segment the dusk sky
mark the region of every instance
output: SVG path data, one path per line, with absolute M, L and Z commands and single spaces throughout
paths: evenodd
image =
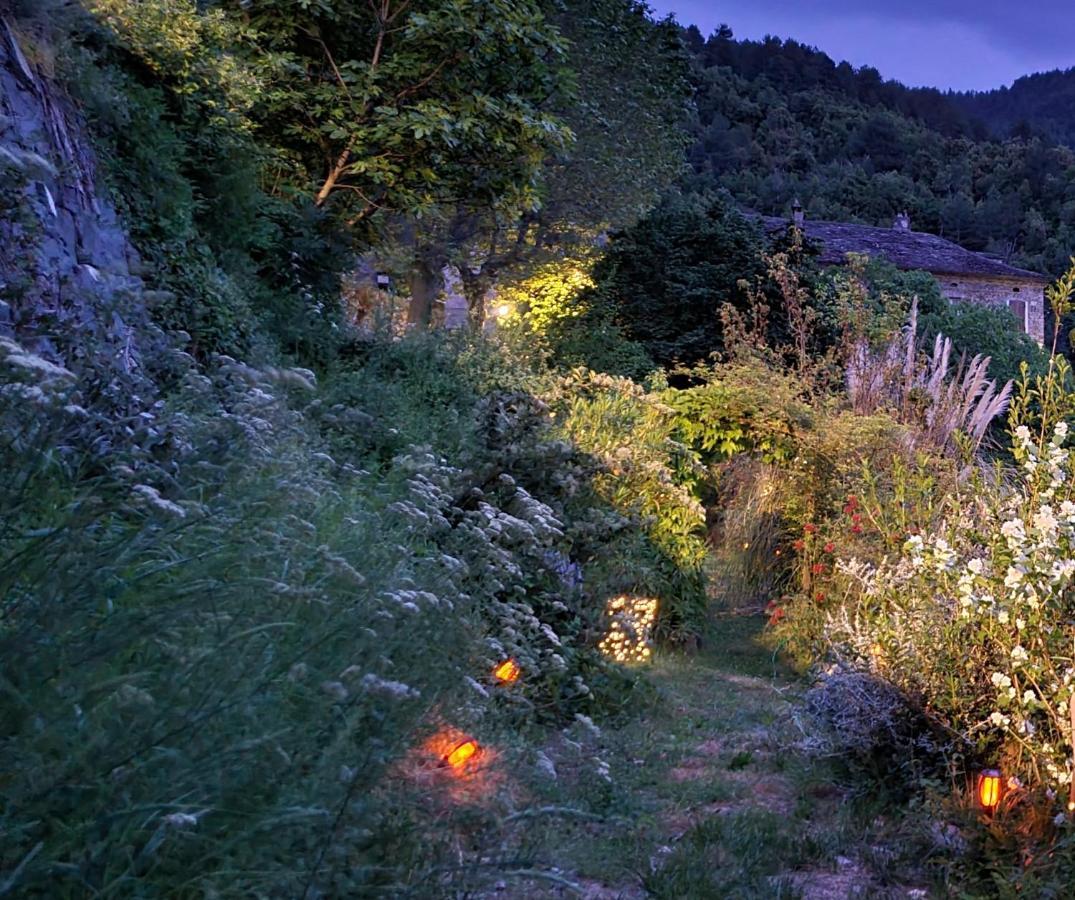
M 873 65 L 885 78 L 894 78 L 908 85 L 925 85 L 962 90 L 995 88 L 1032 72 L 1075 66 L 1075 14 L 1070 0 L 855 0 L 649 0 L 658 16 L 673 12 L 682 24 L 696 24 L 706 36 L 722 22 L 730 25 L 737 37 L 758 39 L 768 33 L 793 38 L 822 50 L 838 62 L 845 59 L 855 65 Z

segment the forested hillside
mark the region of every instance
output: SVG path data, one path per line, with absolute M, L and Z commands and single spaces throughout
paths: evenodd
M 1010 86 L 1004 86 L 990 91 L 956 94 L 951 97 L 956 106 L 987 125 L 993 135 L 1003 138 L 1010 135 L 1037 136 L 1070 147 L 1075 147 L 1075 68 L 1032 74 L 1019 78 Z
M 687 34 L 694 55 L 697 106 L 696 143 L 690 156 L 698 187 L 725 187 L 741 204 L 769 214 L 786 215 L 793 199 L 799 197 L 810 217 L 888 226 L 897 211 L 907 208 L 916 229 L 938 233 L 973 249 L 988 252 L 1020 265 L 1054 274 L 1064 269 L 1075 234 L 1075 153 L 1043 135 L 997 139 L 962 103 L 935 90 L 907 88 L 882 80 L 874 69 L 854 70 L 794 41 L 737 41 L 726 28 L 703 41 L 698 33 Z

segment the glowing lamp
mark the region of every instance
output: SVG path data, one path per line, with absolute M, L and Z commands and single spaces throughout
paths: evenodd
M 495 308 L 495 312 L 497 316 L 502 318 L 507 316 L 510 311 L 510 306 L 507 304 L 501 304 Z
M 480 748 L 477 742 L 471 738 L 459 744 L 446 755 L 443 759 L 443 764 L 455 769 L 460 769 L 479 752 Z
M 980 806 L 990 812 L 994 811 L 1000 803 L 1002 788 L 1002 776 L 999 770 L 991 769 L 982 771 L 978 777 L 977 788 L 977 795 Z
M 516 681 L 521 674 L 521 670 L 517 663 L 512 659 L 508 659 L 496 666 L 493 672 L 494 678 L 500 683 L 510 683 Z

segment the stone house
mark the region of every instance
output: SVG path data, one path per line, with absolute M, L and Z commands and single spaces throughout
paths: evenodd
M 1023 330 L 1041 344 L 1045 340 L 1045 309 L 1044 290 L 1051 280 L 1039 273 L 1014 267 L 987 255 L 970 251 L 939 236 L 912 230 L 909 216 L 905 213 L 898 215 L 891 229 L 853 224 L 805 220 L 800 206 L 795 204 L 792 222 L 801 229 L 806 238 L 821 247 L 819 261 L 826 265 L 843 265 L 849 253 L 862 254 L 885 260 L 903 270 L 923 270 L 934 276 L 943 295 L 950 300 L 1008 308 L 1022 325 Z M 765 227 L 770 231 L 786 227 L 787 219 L 764 217 Z

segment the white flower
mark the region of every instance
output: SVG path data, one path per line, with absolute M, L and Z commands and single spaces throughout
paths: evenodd
M 1034 528 L 1043 536 L 1050 536 L 1055 533 L 1059 524 L 1050 505 L 1043 505 L 1034 516 L 1033 521 Z
M 1005 610 L 1000 610 L 997 614 L 997 619 L 1000 624 L 1008 624 L 1009 620 L 1009 613 Z
M 1009 717 L 1004 715 L 998 711 L 994 711 L 990 716 L 990 722 L 997 727 L 1007 727 L 1010 721 Z
M 1009 589 L 1017 587 L 1021 582 L 1023 578 L 1023 572 L 1015 567 L 1009 567 L 1006 574 L 1004 584 Z
M 1022 702 L 1024 706 L 1032 705 L 1036 702 L 1037 698 L 1036 694 L 1031 690 L 1027 689 L 1024 693 L 1022 698 Z
M 994 672 L 991 677 L 991 681 L 993 685 L 999 688 L 1007 688 L 1012 685 L 1011 678 L 1006 674 L 998 672 Z
M 368 673 L 362 679 L 360 684 L 364 691 L 371 694 L 377 694 L 402 699 L 412 699 L 420 696 L 420 692 L 406 684 L 401 682 L 382 679 L 373 673 Z
M 1013 436 L 1020 445 L 1027 446 L 1030 444 L 1031 440 L 1030 429 L 1025 425 L 1021 425 L 1016 428 Z
M 1016 645 L 1011 651 L 1010 655 L 1016 666 L 1026 662 L 1029 658 L 1027 651 L 1020 645 Z

